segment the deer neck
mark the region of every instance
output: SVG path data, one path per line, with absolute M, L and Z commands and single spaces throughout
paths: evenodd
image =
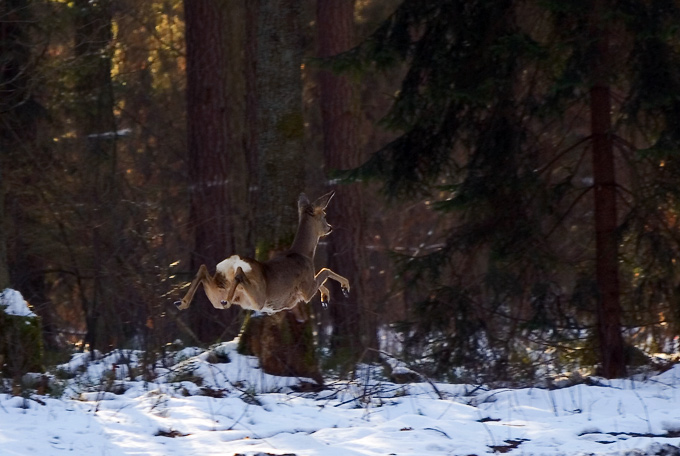
M 299 226 L 290 251 L 303 255 L 313 260 L 315 253 L 316 246 L 317 246 L 319 237 L 312 228 L 309 223 L 306 222 L 304 214 L 301 218 Z

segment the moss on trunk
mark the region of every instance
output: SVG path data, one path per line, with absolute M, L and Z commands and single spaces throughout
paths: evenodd
M 43 349 L 40 318 L 36 316 L 25 316 L 9 315 L 0 310 L 0 363 L 2 374 L 17 380 L 24 374 L 28 372 L 41 372 L 43 368 Z

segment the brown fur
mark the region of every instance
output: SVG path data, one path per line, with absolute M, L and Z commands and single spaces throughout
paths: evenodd
M 221 309 L 228 308 L 233 305 L 270 314 L 291 308 L 299 320 L 307 319 L 298 303 L 309 302 L 318 290 L 321 294 L 321 302 L 327 304 L 330 294 L 324 283 L 329 278 L 335 280 L 341 284 L 344 293 L 349 293 L 350 286 L 347 279 L 326 268 L 314 273 L 314 255 L 319 238 L 330 233 L 332 229 L 325 219 L 325 208 L 335 192 L 330 192 L 311 203 L 303 193 L 298 200 L 299 224 L 295 239 L 290 249 L 268 261 L 262 262 L 234 255 L 218 264 L 214 276 L 209 276 L 206 265 L 201 265 L 184 298 L 176 304 L 180 310 L 188 308 L 199 285 L 202 284 L 208 298 L 215 308 Z

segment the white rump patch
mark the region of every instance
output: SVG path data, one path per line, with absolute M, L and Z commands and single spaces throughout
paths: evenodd
M 241 267 L 244 273 L 249 273 L 252 269 L 249 263 L 240 258 L 238 255 L 234 255 L 229 258 L 222 261 L 216 267 L 216 271 L 223 273 L 227 277 L 233 277 L 235 272 L 238 267 Z

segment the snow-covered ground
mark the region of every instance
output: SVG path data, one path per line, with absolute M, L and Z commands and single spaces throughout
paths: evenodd
M 67 380 L 52 380 L 64 390 L 61 398 L 33 395 L 25 399 L 0 393 L 0 455 L 256 455 L 341 456 L 364 455 L 482 455 L 496 452 L 518 455 L 541 455 L 614 454 L 618 455 L 679 454 L 680 438 L 680 366 L 644 381 L 618 380 L 551 390 L 535 388 L 490 390 L 479 386 L 423 383 L 399 385 L 379 380 L 378 372 L 368 368 L 356 382 L 329 382 L 328 389 L 318 392 L 296 392 L 299 379 L 268 376 L 257 369 L 257 359 L 237 354 L 235 340 L 204 351 L 192 348 L 183 349 L 160 361 L 154 371 L 145 374 L 154 380 L 145 382 L 138 362 L 139 352 L 116 351 L 93 362 L 83 353 L 59 368 L 57 377 L 74 377 Z

